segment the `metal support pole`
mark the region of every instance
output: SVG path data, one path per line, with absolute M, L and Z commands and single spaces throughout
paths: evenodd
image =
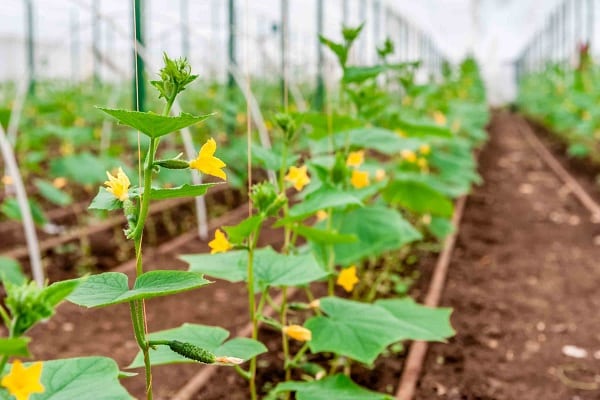
M 587 0 L 587 32 L 586 34 L 587 38 L 587 42 L 590 47 L 590 54 L 595 31 L 595 4 L 594 0 Z
M 349 23 L 349 0 L 342 0 L 342 22 L 344 26 L 347 26 Z
M 133 91 L 134 108 L 140 111 L 145 111 L 145 87 L 146 89 L 144 78 L 144 61 L 141 56 L 134 51 L 134 68 Z M 135 39 L 140 45 L 145 46 L 144 35 L 144 14 L 143 0 L 134 0 L 133 14 Z
M 100 78 L 99 70 L 100 66 L 100 56 L 99 51 L 100 33 L 99 6 L 99 1 L 92 1 L 92 43 L 93 77 L 93 83 L 96 88 L 99 84 Z
M 70 31 L 71 46 L 70 50 L 71 66 L 71 75 L 73 83 L 79 80 L 79 31 L 80 33 L 79 24 L 79 16 L 77 8 L 73 7 L 70 12 Z
M 288 35 L 289 13 L 289 0 L 282 0 L 280 5 L 281 9 L 280 38 L 281 66 L 281 85 L 282 105 L 286 111 L 288 107 L 288 100 L 287 85 L 289 77 L 288 78 L 287 61 L 287 47 Z
M 190 40 L 189 17 L 189 4 L 188 0 L 180 0 L 180 7 L 181 29 L 181 48 L 183 57 L 189 58 L 190 52 L 190 45 L 189 38 Z
M 236 34 L 235 30 L 236 16 L 236 0 L 229 0 L 228 5 L 228 56 L 229 70 L 237 65 L 236 58 Z M 228 75 L 228 88 L 231 90 L 235 85 L 235 81 L 230 71 Z
M 324 67 L 324 56 L 323 47 L 317 38 L 317 83 L 314 106 L 318 110 L 322 110 L 325 103 Z M 323 35 L 324 29 L 323 0 L 317 0 L 317 31 L 318 37 Z
M 26 12 L 27 41 L 27 50 L 26 54 L 27 60 L 27 72 L 29 85 L 28 90 L 29 94 L 35 94 L 35 72 L 35 43 L 34 39 L 35 31 L 34 29 L 33 0 L 25 0 Z

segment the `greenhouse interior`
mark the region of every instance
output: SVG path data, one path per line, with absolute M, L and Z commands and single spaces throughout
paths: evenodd
M 595 65 L 600 52 L 600 0 L 1 0 L 0 9 L 0 399 L 35 400 L 201 399 L 206 400 L 600 400 L 600 66 Z

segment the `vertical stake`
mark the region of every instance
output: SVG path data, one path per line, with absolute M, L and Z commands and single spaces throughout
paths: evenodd
M 99 24 L 100 20 L 99 15 L 99 1 L 92 1 L 92 40 L 93 78 L 93 84 L 96 88 L 99 86 L 100 76 L 99 72 L 100 62 L 99 46 L 100 38 L 100 28 Z
M 188 0 L 180 0 L 180 7 L 181 29 L 181 48 L 183 57 L 189 59 L 190 51 L 190 44 L 189 39 L 190 35 L 189 18 L 189 5 Z
M 134 57 L 134 63 L 133 96 L 134 106 L 140 111 L 145 111 L 145 93 L 144 70 L 144 62 L 141 56 L 134 51 L 133 55 Z M 135 35 L 135 39 L 142 47 L 145 46 L 144 37 L 144 20 L 143 15 L 144 11 L 143 0 L 134 0 L 134 5 Z M 136 82 L 139 83 L 136 90 Z
M 288 108 L 288 100 L 287 85 L 289 77 L 288 78 L 287 61 L 287 47 L 288 33 L 289 11 L 289 0 L 281 0 L 281 13 L 280 36 L 281 67 L 281 86 L 282 104 L 286 112 Z
M 228 69 L 227 92 L 229 99 L 233 95 L 233 91 L 235 87 L 235 81 L 232 70 L 236 67 L 237 63 L 236 56 L 236 52 L 237 48 L 236 43 L 236 7 L 236 0 L 229 0 L 228 3 Z M 230 110 L 226 123 L 227 127 L 227 131 L 229 134 L 233 134 L 235 127 L 235 110 Z
M 26 52 L 27 59 L 28 88 L 28 92 L 30 95 L 35 93 L 35 52 L 34 29 L 33 0 L 25 0 L 26 10 L 27 43 L 27 54 Z
M 324 54 L 322 46 L 318 38 L 317 39 L 317 85 L 314 106 L 317 110 L 322 110 L 324 105 L 325 99 L 324 76 Z M 317 0 L 317 29 L 318 37 L 323 36 L 324 27 L 323 0 Z

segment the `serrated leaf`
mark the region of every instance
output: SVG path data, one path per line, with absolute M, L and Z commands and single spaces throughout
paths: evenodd
M 396 250 L 409 243 L 419 240 L 422 236 L 398 211 L 380 206 L 371 206 L 356 209 L 349 212 L 334 213 L 331 226 L 337 229 L 340 234 L 355 235 L 359 241 L 350 244 L 340 243 L 333 246 L 336 264 L 345 266 L 359 261 L 366 257 L 378 256 L 387 251 Z M 313 247 L 320 256 L 321 260 L 326 260 L 328 253 L 327 247 L 313 243 Z
M 234 226 L 223 226 L 223 230 L 227 233 L 230 242 L 236 244 L 240 244 L 254 232 L 258 227 L 264 218 L 259 215 L 255 215 L 245 219 L 238 224 Z
M 118 200 L 115 196 L 107 191 L 105 187 L 100 187 L 98 193 L 94 198 L 91 203 L 88 207 L 88 209 L 93 210 L 103 210 L 110 211 L 117 210 L 122 208 L 122 202 Z
M 154 113 L 150 111 L 146 112 L 133 111 L 118 109 L 113 109 L 98 107 L 99 109 L 117 119 L 122 124 L 127 125 L 139 131 L 152 138 L 157 138 L 193 125 L 202 121 L 213 115 L 211 114 L 199 116 L 195 116 L 187 113 L 182 113 L 178 116 L 165 116 Z
M 73 201 L 72 197 L 67 193 L 53 186 L 50 182 L 39 179 L 36 179 L 34 182 L 40 193 L 45 199 L 56 205 L 62 206 L 66 206 L 72 203 Z
M 386 201 L 394 205 L 403 207 L 413 212 L 421 214 L 429 214 L 437 216 L 446 217 L 452 216 L 454 207 L 452 202 L 448 197 L 422 182 L 414 180 L 405 179 L 403 180 L 396 180 L 389 183 L 383 194 Z
M 0 256 L 0 283 L 5 281 L 16 285 L 20 285 L 26 282 L 26 277 L 22 271 L 20 264 L 15 260 L 11 258 Z
M 73 303 L 90 308 L 95 307 L 100 307 L 143 299 L 146 299 L 174 294 L 205 286 L 211 282 L 204 279 L 201 275 L 191 272 L 167 270 L 158 270 L 144 273 L 137 278 L 132 289 L 129 289 L 127 275 L 115 272 L 108 272 L 87 277 L 67 299 Z
M 294 225 L 290 229 L 308 240 L 314 242 L 327 244 L 348 243 L 353 243 L 359 241 L 355 234 L 341 234 L 334 230 L 328 230 L 311 227 L 303 225 Z
M 30 357 L 28 345 L 31 339 L 27 337 L 21 337 L 17 338 L 0 338 L 0 355 L 6 356 Z
M 348 206 L 362 206 L 363 203 L 355 196 L 349 193 L 340 191 L 339 189 L 328 187 L 322 187 L 308 196 L 300 203 L 290 208 L 288 214 L 292 220 L 299 219 L 315 213 L 320 210 L 324 210 L 330 208 L 344 208 Z
M 194 185 L 186 184 L 172 188 L 159 188 L 161 189 L 153 188 L 151 190 L 151 200 L 161 200 L 173 198 L 189 197 L 193 197 L 200 196 L 204 195 L 210 187 L 211 187 L 216 185 L 220 183 L 206 183 L 202 184 Z
M 301 382 L 291 381 L 278 384 L 273 391 L 276 394 L 287 392 L 296 392 L 296 400 L 330 400 L 334 399 L 353 400 L 393 400 L 393 397 L 388 395 L 371 391 L 364 388 L 358 385 L 345 375 L 341 374 L 337 374 L 320 380 L 316 380 L 308 382 Z
M 311 253 L 298 255 L 286 255 L 278 253 L 269 247 L 254 251 L 254 271 L 256 287 L 256 292 L 271 286 L 301 286 L 324 278 L 329 274 L 321 268 Z M 189 270 L 232 282 L 246 281 L 248 256 L 246 250 L 209 255 L 211 254 L 185 255 L 180 257 L 189 264 Z
M 149 334 L 149 340 L 176 340 L 193 344 L 211 352 L 218 356 L 227 356 L 240 358 L 246 360 L 263 353 L 267 351 L 266 347 L 258 341 L 247 338 L 235 338 L 229 341 L 225 341 L 229 335 L 228 331 L 220 327 L 186 323 L 179 327 Z M 193 363 L 194 361 L 184 357 L 172 351 L 167 346 L 157 346 L 156 350 L 150 350 L 150 358 L 152 365 L 158 365 L 178 363 Z M 143 354 L 139 352 L 128 368 L 138 368 L 144 366 Z
M 446 308 L 436 309 L 423 306 L 416 303 L 411 299 L 400 299 L 380 300 L 373 304 L 369 304 L 335 297 L 328 297 L 320 300 L 320 307 L 324 314 L 310 318 L 305 324 L 306 328 L 312 331 L 312 339 L 309 343 L 312 352 L 328 351 L 354 359 L 370 365 L 388 345 L 405 339 L 433 341 L 442 341 L 455 334 L 449 322 L 451 310 Z
M 133 398 L 118 382 L 119 369 L 115 361 L 106 357 L 84 357 L 47 361 L 43 362 L 41 381 L 44 387 L 44 392 L 40 394 L 35 394 L 31 397 L 36 400 L 68 400 L 92 398 L 96 400 L 128 400 Z M 26 366 L 31 364 L 26 362 Z

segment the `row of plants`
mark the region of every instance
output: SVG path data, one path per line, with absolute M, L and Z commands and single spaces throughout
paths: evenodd
M 569 156 L 577 158 L 588 158 L 596 163 L 600 163 L 600 148 L 597 143 L 600 138 L 600 115 L 597 110 L 600 69 L 594 62 L 589 52 L 589 45 L 583 43 L 578 50 L 578 64 L 574 67 L 563 64 L 548 64 L 543 70 L 531 73 L 523 77 L 519 83 L 519 89 L 517 101 L 518 108 L 529 117 L 543 124 L 567 145 L 567 152 Z
M 253 212 L 238 224 L 217 229 L 209 245 L 211 254 L 182 255 L 190 270 L 146 270 L 142 262 L 143 234 L 151 202 L 164 199 L 199 196 L 228 180 L 230 168 L 247 169 L 247 149 L 239 149 L 231 162 L 221 158 L 233 137 L 205 139 L 195 160 L 162 151 L 168 137 L 182 128 L 210 120 L 212 115 L 170 114 L 173 102 L 196 78 L 186 60 L 167 58 L 157 80 L 151 82 L 164 102 L 162 114 L 101 107 L 101 111 L 145 136 L 148 143 L 138 155 L 142 179 L 135 185 L 137 174 L 120 167 L 107 173 L 108 178 L 92 202 L 90 209 L 124 213 L 128 223 L 123 238 L 134 243 L 136 255 L 136 279 L 131 283 L 124 273 L 109 272 L 55 283 L 39 289 L 19 274 L 18 269 L 2 275 L 7 294 L 1 313 L 9 336 L 0 340 L 2 396 L 20 399 L 78 398 L 83 394 L 97 398 L 131 398 L 117 378 L 136 379 L 109 358 L 91 357 L 22 363 L 16 358 L 29 357 L 27 331 L 42 319 L 49 318 L 58 304 L 65 300 L 90 309 L 128 303 L 139 353 L 126 369 L 144 368 L 148 400 L 153 397 L 152 366 L 188 362 L 215 364 L 236 370 L 248 383 L 249 397 L 312 399 L 390 399 L 390 395 L 359 386 L 351 378 L 354 365 L 372 365 L 380 356 L 394 356 L 403 340 L 443 341 L 455 334 L 449 322 L 451 309 L 419 306 L 409 295 L 404 273 L 415 263 L 417 252 L 439 242 L 452 231 L 453 199 L 467 193 L 479 179 L 472 151 L 486 139 L 484 127 L 489 119 L 484 90 L 475 61 L 468 59 L 455 70 L 446 65 L 440 80 L 421 84 L 413 79 L 420 63 L 388 63 L 395 46 L 389 40 L 379 49 L 380 63 L 369 67 L 347 65 L 348 55 L 362 28 L 343 28 L 341 43 L 322 37 L 321 42 L 337 56 L 342 72 L 338 93 L 331 94 L 325 111 L 296 112 L 289 109 L 272 111 L 272 150 L 252 144 L 252 166 L 275 172 L 276 180 L 251 182 L 248 193 Z M 230 338 L 228 330 L 194 321 L 158 333 L 147 329 L 146 299 L 199 289 L 212 283 L 204 277 L 244 283 L 247 289 L 248 319 L 252 325 L 251 338 Z M 258 339 L 261 325 L 281 332 L 283 381 L 257 387 L 257 358 L 270 350 Z M 164 183 L 161 174 L 186 174 L 191 168 L 215 180 L 199 185 Z M 278 247 L 258 247 L 259 240 L 270 227 L 282 228 Z M 265 315 L 267 303 L 276 311 L 276 318 Z M 292 288 L 298 288 L 302 296 L 288 296 Z

